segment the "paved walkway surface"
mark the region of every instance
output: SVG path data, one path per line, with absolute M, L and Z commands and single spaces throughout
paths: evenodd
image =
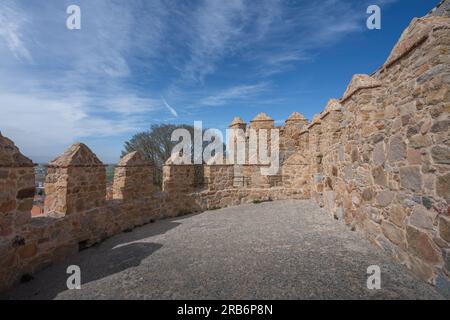
M 334 220 L 311 201 L 298 201 L 291 200 L 256 204 L 252 204 L 206 212 L 201 214 L 160 221 L 114 237 L 93 248 L 84 251 L 60 265 L 53 266 L 37 274 L 31 282 L 19 285 L 7 294 L 6 298 L 21 299 L 429 299 L 443 298 L 432 287 L 418 280 L 404 267 L 395 262 L 360 235 Z M 67 290 L 65 269 L 72 264 L 81 266 L 82 290 Z M 367 268 L 371 265 L 378 265 L 381 269 L 382 290 L 367 290 Z

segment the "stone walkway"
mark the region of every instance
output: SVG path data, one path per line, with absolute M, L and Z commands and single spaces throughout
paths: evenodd
M 415 279 L 406 268 L 395 262 L 362 237 L 331 218 L 312 202 L 291 200 L 247 205 L 207 212 L 201 214 L 160 221 L 114 237 L 93 248 L 86 250 L 63 264 L 51 267 L 36 275 L 34 281 L 16 286 L 5 298 L 20 299 L 382 299 L 415 299 L 442 298 L 432 287 Z M 81 266 L 82 289 L 68 291 L 65 285 L 67 277 L 65 270 L 71 263 Z M 367 267 L 371 265 L 380 265 L 382 272 L 382 290 L 367 290 Z

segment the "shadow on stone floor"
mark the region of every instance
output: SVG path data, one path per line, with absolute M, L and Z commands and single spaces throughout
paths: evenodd
M 105 278 L 121 272 L 127 269 L 139 266 L 142 261 L 161 248 L 161 244 L 151 242 L 149 238 L 155 236 L 163 234 L 181 225 L 179 221 L 186 217 L 180 217 L 164 220 L 160 220 L 155 222 L 135 229 L 131 232 L 126 232 L 119 234 L 96 245 L 80 252 L 76 255 L 68 258 L 63 262 L 51 266 L 34 275 L 34 279 L 26 283 L 21 283 L 8 292 L 0 296 L 1 299 L 32 299 L 37 296 L 41 299 L 52 299 L 62 292 L 68 290 L 66 283 L 69 276 L 66 272 L 68 266 L 73 265 L 79 266 L 81 271 L 81 279 L 82 287 L 90 282 Z

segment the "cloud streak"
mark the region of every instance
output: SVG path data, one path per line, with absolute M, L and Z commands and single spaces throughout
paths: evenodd
M 70 31 L 66 29 L 66 8 L 73 2 L 66 0 L 3 0 L 0 4 L 0 102 L 3 115 L 0 119 L 0 129 L 19 143 L 29 155 L 60 151 L 75 140 L 102 137 L 116 137 L 125 139 L 131 134 L 148 127 L 157 119 L 163 121 L 184 116 L 195 107 L 198 112 L 209 107 L 225 108 L 237 103 L 258 100 L 260 105 L 270 100 L 261 98 L 271 90 L 274 76 L 298 68 L 299 64 L 309 62 L 316 52 L 361 29 L 365 24 L 361 22 L 366 12 L 356 10 L 355 2 L 331 0 L 316 1 L 260 0 L 256 2 L 248 0 L 196 0 L 185 2 L 174 0 L 130 1 L 90 0 L 78 0 L 82 13 L 82 30 Z M 117 145 L 117 157 L 121 153 Z
M 178 114 L 176 110 L 168 104 L 164 97 L 162 97 L 162 100 L 165 106 L 170 112 L 174 117 L 178 117 Z
M 200 105 L 205 106 L 221 106 L 236 100 L 246 100 L 250 98 L 254 97 L 261 93 L 266 92 L 269 88 L 269 83 L 259 83 L 252 85 L 241 85 L 237 86 L 221 91 L 214 95 L 209 96 L 205 98 L 201 101 Z
M 5 66 L 0 76 L 0 103 L 4 115 L 0 119 L 0 127 L 3 132 L 15 139 L 28 155 L 55 154 L 56 149 L 60 152 L 74 140 L 118 136 L 146 129 L 149 124 L 146 117 L 161 110 L 160 101 L 151 94 L 132 87 L 128 81 L 132 76 L 133 59 L 155 56 L 162 36 L 160 19 L 162 12 L 161 2 L 153 1 L 150 7 L 137 0 L 133 6 L 122 2 L 98 0 L 94 1 L 80 1 L 83 22 L 81 31 L 69 31 L 65 27 L 67 1 L 38 1 L 34 4 L 19 0 L 2 2 L 0 13 L 0 59 Z M 145 22 L 146 33 L 135 32 L 144 26 L 135 22 L 141 13 L 140 9 L 145 10 L 153 9 L 153 19 Z M 39 6 L 39 14 L 35 13 L 35 6 Z
M 0 37 L 17 60 L 28 62 L 32 62 L 32 58 L 29 52 L 22 39 L 21 28 L 25 25 L 27 21 L 15 10 L 12 2 L 7 0 L 1 5 L 0 16 Z

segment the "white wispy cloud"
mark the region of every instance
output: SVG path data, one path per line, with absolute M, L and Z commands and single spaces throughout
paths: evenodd
M 363 19 L 365 14 L 365 10 L 358 10 L 354 2 L 343 0 L 323 0 L 321 1 L 286 1 L 272 22 L 263 42 L 252 43 L 254 49 L 247 54 L 247 59 L 254 61 L 257 66 L 261 66 L 258 70 L 258 75 L 267 77 L 293 69 L 298 62 L 306 62 L 312 60 L 318 50 L 331 46 L 352 33 L 363 31 L 364 27 Z
M 254 76 L 267 77 L 294 69 L 297 63 L 302 61 L 306 62 L 313 59 L 317 50 L 334 44 L 350 34 L 363 31 L 365 27 L 364 19 L 366 13 L 352 1 L 342 0 L 304 1 L 292 1 L 262 0 L 257 2 L 242 0 L 221 1 L 217 0 L 200 0 L 196 10 L 182 6 L 178 9 L 176 19 L 180 19 L 180 26 L 177 30 L 175 38 L 187 44 L 187 58 L 174 61 L 182 76 L 174 81 L 180 92 L 188 86 L 185 81 L 204 83 L 205 77 L 222 71 L 220 64 L 226 59 L 243 59 L 254 65 Z
M 200 105 L 207 106 L 219 106 L 224 105 L 232 101 L 241 100 L 245 100 L 254 97 L 259 94 L 268 90 L 270 85 L 267 83 L 257 83 L 259 84 L 247 85 L 241 85 L 230 88 L 219 92 L 214 95 L 208 96 L 201 100 Z
M 162 97 L 162 100 L 165 106 L 170 112 L 173 116 L 178 117 L 178 113 L 177 112 L 174 108 L 170 106 L 164 97 Z
M 22 39 L 21 28 L 28 22 L 19 13 L 14 10 L 14 5 L 12 1 L 4 0 L 0 6 L 0 39 L 3 39 L 3 42 L 16 58 L 28 62 L 32 62 L 32 58 L 27 48 Z
M 46 153 L 54 155 L 61 152 L 66 147 L 76 140 L 94 136 L 99 137 L 110 137 L 135 130 L 139 125 L 143 129 L 143 124 L 137 119 L 130 121 L 126 118 L 120 117 L 116 119 L 101 117 L 90 114 L 91 110 L 85 107 L 85 101 L 77 97 L 41 97 L 35 94 L 31 95 L 19 94 L 0 94 L 0 99 L 2 106 L 1 128 L 3 133 L 13 137 L 15 141 L 23 150 L 26 154 L 39 155 Z
M 364 29 L 365 10 L 356 10 L 355 3 L 347 0 L 298 1 L 276 0 L 198 0 L 194 1 L 162 0 L 143 1 L 77 0 L 82 10 L 82 30 L 70 31 L 65 28 L 66 7 L 74 2 L 67 0 L 1 0 L 0 5 L 0 106 L 2 113 L 0 129 L 20 144 L 29 155 L 38 154 L 45 150 L 61 150 L 74 140 L 129 135 L 149 126 L 154 119 L 170 120 L 166 108 L 173 117 L 185 115 L 190 107 L 226 106 L 237 102 L 258 100 L 259 105 L 280 97 L 261 97 L 271 89 L 273 75 L 296 69 L 300 61 L 308 61 L 320 49 L 334 44 L 342 38 Z M 389 4 L 396 0 L 379 0 Z
M 28 155 L 41 155 L 44 151 L 54 155 L 56 148 L 60 152 L 75 140 L 103 137 L 111 137 L 146 129 L 149 124 L 145 118 L 161 109 L 160 100 L 127 85 L 124 80 L 132 76 L 130 58 L 153 57 L 160 46 L 162 9 L 162 1 L 152 1 L 152 6 L 145 6 L 146 10 L 153 9 L 153 19 L 145 22 L 146 32 L 137 32 L 143 24 L 137 24 L 137 18 L 141 13 L 142 3 L 137 1 L 134 7 L 124 2 L 98 1 L 80 1 L 83 23 L 80 31 L 69 31 L 65 27 L 67 1 L 41 1 L 35 4 L 22 1 L 5 1 L 0 4 L 0 65 L 4 67 L 0 75 L 0 106 L 5 116 L 0 117 L 0 130 L 15 140 Z M 39 14 L 33 10 L 33 5 L 39 5 Z M 30 61 L 34 67 L 29 68 Z
M 230 57 L 241 54 L 243 49 L 251 47 L 252 43 L 264 41 L 266 34 L 270 32 L 271 25 L 280 13 L 281 1 L 275 0 L 259 0 L 256 6 L 253 1 L 243 0 L 230 0 L 226 1 L 214 0 L 203 0 L 192 14 L 183 13 L 184 23 L 189 26 L 182 34 L 188 41 L 189 57 L 181 68 L 183 75 L 183 80 L 203 81 L 205 77 L 215 72 L 218 64 L 226 57 Z
M 126 91 L 122 93 L 120 91 L 113 94 L 109 93 L 105 95 L 95 96 L 85 103 L 90 105 L 100 106 L 101 110 L 106 112 L 115 113 L 123 116 L 138 115 L 144 114 L 156 111 L 161 109 L 159 100 L 153 98 L 143 97 L 138 96 L 137 94 Z
M 188 35 L 191 39 L 190 48 L 190 57 L 185 67 L 185 74 L 188 78 L 202 80 L 205 75 L 212 73 L 215 69 L 215 63 L 224 57 L 227 52 L 232 52 L 234 46 L 236 46 L 236 42 L 241 34 L 245 12 L 245 4 L 243 0 L 214 1 L 205 1 L 197 9 L 192 16 L 189 17 L 192 30 Z

